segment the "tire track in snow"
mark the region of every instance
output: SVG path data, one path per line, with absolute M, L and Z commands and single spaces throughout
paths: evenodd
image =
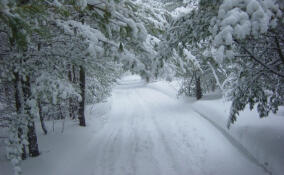
M 137 166 L 144 161 L 151 167 L 153 166 L 157 168 L 151 169 L 157 174 L 161 174 L 157 165 L 157 161 L 154 157 L 152 151 L 153 140 L 151 137 L 151 132 L 147 130 L 148 123 L 149 121 L 145 119 L 145 114 L 148 114 L 147 110 L 140 101 L 136 99 L 137 97 L 135 90 L 125 90 L 129 93 L 122 93 L 128 96 L 122 98 L 119 96 L 115 99 L 118 99 L 114 105 L 120 103 L 125 104 L 120 107 L 126 108 L 123 110 L 115 108 L 109 115 L 113 116 L 111 117 L 105 127 L 105 131 L 100 133 L 109 133 L 106 135 L 102 135 L 98 138 L 94 140 L 102 140 L 103 142 L 99 144 L 98 150 L 99 152 L 96 159 L 99 166 L 96 167 L 96 170 L 100 170 L 98 174 L 107 175 L 119 174 L 120 175 L 132 175 L 139 174 L 144 175 L 137 171 Z M 134 109 L 139 109 L 139 110 L 134 113 Z M 142 162 L 138 159 L 138 158 L 142 158 Z M 131 104 L 127 102 L 136 102 Z
M 159 137 L 164 148 L 167 156 L 168 156 L 168 160 L 171 162 L 173 170 L 175 171 L 177 175 L 181 175 L 181 167 L 179 167 L 179 164 L 177 160 L 174 155 L 174 153 L 173 151 L 169 145 L 167 140 L 166 139 L 165 135 L 162 130 L 160 126 L 159 126 L 155 116 L 152 114 L 154 113 L 149 111 L 151 111 L 149 106 L 148 105 L 146 106 L 147 103 L 144 99 L 143 101 L 143 97 L 140 93 L 136 93 L 141 97 L 140 100 L 144 102 L 142 103 L 145 109 L 148 109 L 146 110 L 150 112 L 147 112 L 151 116 L 149 117 L 154 125 L 154 128 L 159 136 Z
M 121 163 L 120 158 L 123 147 L 122 139 L 125 126 L 125 121 L 128 121 L 123 118 L 120 120 L 120 116 L 118 115 L 125 116 L 131 115 L 132 111 L 130 110 L 123 110 L 124 113 L 120 114 L 121 113 L 117 114 L 117 109 L 118 111 L 117 105 L 115 100 L 112 106 L 116 106 L 112 109 L 108 115 L 109 115 L 108 120 L 103 129 L 100 133 L 99 137 L 94 137 L 94 139 L 92 139 L 98 143 L 94 143 L 94 149 L 96 150 L 97 154 L 93 155 L 96 157 L 95 160 L 95 165 L 96 165 L 93 169 L 94 175 L 100 174 L 101 175 L 111 175 L 116 174 L 121 170 L 117 168 L 117 163 Z M 123 95 L 124 93 L 120 94 Z M 113 97 L 116 98 L 118 97 Z
M 141 168 L 142 167 L 138 168 L 137 167 L 141 166 L 141 163 L 147 164 L 151 167 L 150 169 L 155 172 L 151 172 L 151 174 L 163 174 L 160 172 L 160 168 L 156 159 L 153 153 L 153 150 L 154 144 L 152 136 L 151 127 L 149 128 L 149 119 L 148 115 L 149 113 L 147 109 L 141 100 L 141 99 L 137 93 L 137 89 L 136 88 L 133 92 L 132 101 L 136 103 L 132 104 L 135 109 L 135 114 L 131 116 L 129 116 L 133 122 L 130 126 L 135 134 L 134 142 L 135 152 L 135 157 L 136 157 L 135 161 L 136 173 L 132 175 L 139 174 L 144 175 L 145 173 L 146 172 L 141 173 Z M 142 169 L 142 171 L 146 171 L 144 170 Z
M 113 173 L 114 165 L 114 156 L 112 157 L 109 156 L 112 155 L 110 149 L 112 149 L 111 145 L 115 145 L 113 143 L 118 135 L 120 131 L 115 129 L 114 128 L 108 136 L 102 135 L 100 139 L 97 139 L 95 140 L 102 141 L 104 142 L 99 143 L 98 148 L 95 147 L 97 152 L 97 154 L 95 154 L 96 158 L 96 160 L 95 164 L 97 165 L 95 169 L 96 173 L 94 171 L 94 175 L 98 172 L 96 171 L 101 172 L 98 174 L 105 175 L 111 174 Z M 110 174 L 109 172 L 110 170 Z M 107 139 L 104 139 L 105 138 Z
M 158 160 L 156 158 L 153 153 L 155 144 L 154 142 L 153 135 L 150 125 L 151 126 L 152 123 L 152 129 L 154 125 L 151 121 L 151 119 L 149 122 L 149 113 L 150 115 L 148 108 L 144 105 L 144 101 L 142 101 L 140 96 L 136 88 L 135 93 L 136 97 L 135 99 L 139 106 L 142 111 L 138 111 L 141 112 L 143 112 L 140 118 L 136 117 L 135 117 L 138 123 L 139 124 L 137 125 L 141 127 L 135 127 L 135 131 L 139 130 L 137 129 L 139 128 L 140 133 L 141 134 L 137 135 L 137 140 L 140 141 L 140 144 L 137 144 L 137 149 L 138 147 L 139 152 L 144 153 L 151 154 L 146 158 L 151 162 L 153 163 L 156 173 L 154 174 L 162 174 L 161 169 L 159 166 Z M 144 138 L 140 137 L 144 135 L 145 134 Z
M 136 118 L 132 117 L 131 120 L 130 124 L 131 128 L 131 137 L 133 140 L 131 144 L 131 149 L 130 164 L 131 164 L 132 172 L 133 175 L 136 174 L 137 170 L 136 164 L 138 144 L 138 138 L 137 129 L 136 129 L 138 126 L 135 121 L 134 119 Z
M 159 134 L 164 147 L 165 147 L 165 149 L 168 154 L 167 154 L 170 158 L 172 162 L 173 169 L 176 171 L 177 175 L 181 175 L 182 174 L 181 172 L 181 168 L 178 166 L 179 164 L 174 155 L 173 151 L 170 147 L 165 137 L 165 135 L 161 129 L 158 125 L 156 118 L 153 115 L 152 117 L 153 121 L 158 132 L 158 134 Z

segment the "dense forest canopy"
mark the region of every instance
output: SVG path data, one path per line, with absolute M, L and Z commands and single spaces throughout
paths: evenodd
M 231 111 L 228 122 L 228 126 L 237 120 L 237 116 L 248 104 L 251 109 L 257 108 L 260 117 L 266 117 L 271 112 L 276 113 L 279 106 L 284 104 L 284 6 L 282 0 L 163 0 L 159 1 L 141 0 L 0 0 L 0 71 L 1 107 L 0 126 L 9 128 L 9 137 L 7 141 L 8 151 L 8 157 L 14 165 L 16 174 L 21 174 L 20 161 L 28 156 L 39 156 L 39 151 L 34 123 L 35 119 L 40 119 L 44 133 L 47 134 L 44 124 L 44 120 L 69 118 L 78 120 L 81 127 L 86 125 L 84 113 L 86 104 L 97 103 L 103 101 L 110 95 L 113 84 L 123 72 L 129 71 L 138 74 L 148 82 L 155 79 L 163 78 L 170 80 L 177 78 L 183 81 L 179 94 L 195 95 L 197 99 L 202 98 L 202 94 L 219 88 L 225 98 L 232 101 Z

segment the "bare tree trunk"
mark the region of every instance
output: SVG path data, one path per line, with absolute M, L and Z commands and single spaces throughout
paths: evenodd
M 85 113 L 84 115 L 85 107 L 85 77 L 86 79 L 85 75 L 85 71 L 83 66 L 80 66 L 80 77 L 79 79 L 80 83 L 81 95 L 82 99 L 80 103 L 79 104 L 79 115 L 78 117 L 79 121 L 79 125 L 82 126 L 86 126 L 85 119 Z
M 28 145 L 29 149 L 29 156 L 31 157 L 35 157 L 39 155 L 40 154 L 39 152 L 37 140 L 37 136 L 35 130 L 35 126 L 34 121 L 32 121 L 29 123 L 28 130 L 28 135 L 29 147 Z
M 194 79 L 196 73 L 194 72 L 192 77 L 191 78 L 190 82 L 188 84 L 188 93 L 187 91 L 188 95 L 190 95 L 191 89 L 191 85 Z
M 198 100 L 202 98 L 202 91 L 201 87 L 200 76 L 196 75 L 196 79 L 195 77 L 196 81 L 196 99 Z
M 41 127 L 45 135 L 46 135 L 48 131 L 47 130 L 45 125 L 43 113 L 42 108 L 42 106 L 39 100 L 38 102 L 39 114 L 41 125 Z
M 23 105 L 25 105 L 21 103 L 23 103 L 23 99 L 22 101 L 21 98 L 24 98 L 19 96 L 24 94 L 23 93 L 19 91 L 22 91 L 22 87 L 20 77 L 18 73 L 13 74 L 15 75 L 15 104 L 17 113 L 19 114 L 23 113 Z M 22 160 L 25 160 L 27 156 L 26 155 L 26 149 L 24 144 L 22 144 L 22 154 L 21 156 Z M 23 130 L 20 126 L 18 129 L 18 136 L 19 140 L 22 140 Z
M 146 82 L 149 83 L 150 81 L 150 80 L 149 76 L 146 76 Z
M 71 96 L 69 99 L 69 115 L 71 119 L 75 119 L 75 111 L 74 102 Z M 73 65 L 70 65 L 68 75 L 69 80 L 71 83 L 75 83 L 75 69 Z
M 26 112 L 29 118 L 28 129 L 28 138 L 29 146 L 28 144 L 29 150 L 29 156 L 31 157 L 35 157 L 39 155 L 39 151 L 38 147 L 36 131 L 35 130 L 35 126 L 33 116 L 32 116 L 30 107 L 27 107 Z M 23 90 L 25 99 L 26 102 L 31 96 L 31 90 L 29 77 L 27 77 L 27 81 L 22 82 L 23 86 Z
M 216 85 L 214 81 L 212 79 L 211 84 L 211 91 L 214 92 L 215 92 L 216 88 Z
M 59 104 L 60 118 L 62 120 L 65 118 L 64 113 L 62 109 L 61 104 Z
M 70 118 L 74 120 L 75 119 L 75 115 L 74 102 L 72 98 L 70 98 L 69 101 L 69 114 Z
M 4 88 L 5 92 L 5 96 L 7 97 L 6 100 L 7 98 L 7 102 L 12 104 L 11 93 L 10 85 L 11 87 L 11 85 L 7 83 Z

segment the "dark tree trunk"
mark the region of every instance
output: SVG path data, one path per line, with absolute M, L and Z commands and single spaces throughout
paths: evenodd
M 15 105 L 17 113 L 20 114 L 22 113 L 21 108 L 22 108 L 24 104 L 22 104 L 21 97 L 20 98 L 21 93 L 18 91 L 22 89 L 21 84 L 21 82 L 20 77 L 18 73 L 13 74 L 15 75 Z M 26 155 L 26 149 L 24 144 L 22 144 L 22 154 L 21 156 L 22 160 L 25 160 L 27 156 Z M 23 130 L 20 126 L 18 129 L 18 136 L 19 140 L 22 140 Z
M 60 118 L 61 120 L 65 119 L 65 117 L 61 104 L 59 104 Z
M 196 75 L 196 79 L 195 77 L 196 81 L 196 99 L 198 100 L 202 98 L 202 91 L 201 87 L 200 76 Z
M 194 72 L 192 77 L 191 78 L 190 82 L 188 84 L 188 92 L 187 90 L 188 96 L 190 96 L 191 90 L 191 85 L 193 81 L 195 76 L 195 72 Z
M 75 100 L 74 102 L 71 96 L 69 99 L 69 115 L 71 119 L 75 119 L 75 108 L 74 104 Z M 74 65 L 70 65 L 69 67 L 68 76 L 69 80 L 71 83 L 75 83 L 75 70 Z
M 5 95 L 7 99 L 7 102 L 10 103 L 12 102 L 11 95 L 11 93 L 10 84 L 6 84 L 8 85 L 5 85 L 4 91 L 5 89 Z
M 21 156 L 22 160 L 25 160 L 27 157 L 26 148 L 24 144 L 22 144 L 22 155 Z M 20 138 L 20 140 L 23 134 L 23 130 L 20 128 L 18 128 L 18 138 Z
M 78 107 L 79 105 L 77 100 L 73 100 L 72 108 L 72 112 L 74 117 L 74 119 L 78 117 L 79 111 L 79 107 Z M 79 80 L 78 69 L 77 70 L 75 65 L 72 65 L 72 70 L 73 80 L 72 80 L 74 84 L 78 84 Z
M 73 83 L 77 83 L 78 79 L 78 76 L 76 76 L 76 70 L 75 65 L 72 65 L 72 75 L 73 75 L 72 79 Z
M 21 81 L 18 73 L 15 73 L 15 104 L 17 112 L 19 113 L 22 111 L 20 110 L 23 105 L 22 103 L 21 105 L 20 95 L 21 93 L 19 92 L 20 88 L 21 88 L 23 87 L 19 87 L 19 86 L 21 82 L 19 81 Z
M 28 130 L 28 135 L 29 147 L 28 145 L 29 149 L 29 156 L 31 157 L 35 157 L 39 155 L 40 154 L 39 151 L 38 147 L 37 138 L 35 130 L 35 126 L 34 121 L 33 121 L 29 123 Z
M 71 97 L 69 100 L 69 114 L 70 118 L 74 120 L 75 118 L 75 114 L 73 113 L 75 113 L 73 105 L 73 101 Z
M 215 81 L 212 80 L 211 83 L 211 88 L 212 92 L 215 92 L 216 88 L 216 84 Z
M 83 67 L 84 66 L 80 66 L 80 77 L 79 79 L 80 83 L 81 95 L 82 99 L 80 103 L 79 104 L 79 115 L 78 117 L 79 121 L 79 125 L 82 126 L 86 126 L 85 119 L 85 113 L 84 115 L 85 107 L 85 77 L 86 79 L 85 75 L 85 71 Z
M 146 76 L 146 82 L 149 83 L 150 81 L 150 80 L 149 76 Z
M 45 135 L 47 134 L 47 130 L 45 125 L 43 113 L 42 108 L 42 106 L 40 102 L 38 102 L 39 114 L 40 119 L 41 127 Z
M 29 146 L 28 144 L 29 150 L 29 156 L 31 157 L 35 157 L 39 155 L 39 151 L 38 147 L 36 131 L 35 130 L 35 126 L 33 116 L 31 115 L 31 111 L 30 107 L 27 107 L 25 110 L 29 118 L 28 127 L 28 138 Z M 27 81 L 23 81 L 22 83 L 23 85 L 23 89 L 25 100 L 26 102 L 31 95 L 31 90 L 29 77 L 27 77 Z

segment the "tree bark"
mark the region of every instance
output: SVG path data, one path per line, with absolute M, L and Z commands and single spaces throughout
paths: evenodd
M 214 81 L 212 79 L 211 84 L 211 91 L 214 92 L 215 92 L 216 88 L 216 85 Z
M 63 120 L 65 118 L 63 110 L 61 106 L 61 104 L 59 104 L 59 105 L 60 119 Z
M 24 101 L 20 99 L 24 97 L 20 97 L 20 95 L 23 95 L 23 93 L 19 91 L 22 91 L 22 89 L 20 77 L 18 73 L 13 74 L 15 75 L 15 105 L 17 113 L 18 114 L 19 114 L 23 113 L 23 109 L 22 109 L 24 104 L 22 104 L 23 102 Z M 26 149 L 24 144 L 22 144 L 22 153 L 21 157 L 23 161 L 24 160 L 27 158 L 26 153 Z M 18 136 L 19 140 L 22 140 L 23 130 L 20 126 L 18 129 Z
M 30 157 L 34 157 L 39 156 L 40 153 L 39 152 L 37 140 L 37 136 L 35 130 L 35 126 L 34 121 L 30 121 L 32 122 L 29 122 L 28 131 L 28 135 L 29 147 L 28 145 L 29 149 L 29 155 Z
M 39 155 L 39 151 L 38 147 L 36 131 L 35 130 L 35 126 L 33 116 L 32 116 L 30 107 L 27 107 L 26 110 L 25 110 L 29 118 L 28 127 L 28 138 L 29 146 L 28 144 L 29 152 L 29 156 L 31 157 L 35 157 Z M 27 80 L 22 82 L 23 86 L 24 84 L 23 89 L 25 100 L 26 102 L 31 96 L 31 90 L 29 77 L 27 77 Z
M 86 126 L 85 119 L 85 113 L 84 115 L 85 107 L 85 77 L 86 79 L 85 75 L 85 71 L 83 66 L 80 66 L 80 76 L 79 80 L 80 82 L 81 96 L 82 98 L 80 103 L 79 104 L 79 115 L 78 117 L 79 121 L 79 125 L 82 126 Z
M 69 115 L 71 119 L 75 119 L 75 112 L 74 108 L 75 110 L 74 104 L 74 102 L 71 96 L 69 99 Z M 69 81 L 72 83 L 76 83 L 74 82 L 75 78 L 75 70 L 74 65 L 70 65 L 69 68 L 68 75 Z
M 10 84 L 3 85 L 6 87 L 4 87 L 5 93 L 6 98 L 7 96 L 7 101 L 9 104 L 12 103 L 11 94 L 10 96 L 11 92 L 11 88 L 10 90 L 9 86 L 10 88 Z
M 191 85 L 195 76 L 196 73 L 194 72 L 192 77 L 191 78 L 190 82 L 188 84 L 188 93 L 187 91 L 188 95 L 190 95 L 191 89 Z
M 74 112 L 75 112 L 73 106 L 73 102 L 72 98 L 69 98 L 69 114 L 70 118 L 74 120 L 75 119 L 75 115 Z
M 38 101 L 39 115 L 40 119 L 41 127 L 45 135 L 46 135 L 48 131 L 47 130 L 45 125 L 44 118 L 43 114 L 42 107 L 41 103 Z
M 278 36 L 275 37 L 275 41 L 277 48 L 278 54 L 283 64 L 284 64 L 284 55 L 282 51 L 282 49 L 280 45 L 280 40 L 279 42 Z
M 196 81 L 196 99 L 198 100 L 202 98 L 202 92 L 201 85 L 200 76 L 196 75 L 196 79 L 195 77 Z

